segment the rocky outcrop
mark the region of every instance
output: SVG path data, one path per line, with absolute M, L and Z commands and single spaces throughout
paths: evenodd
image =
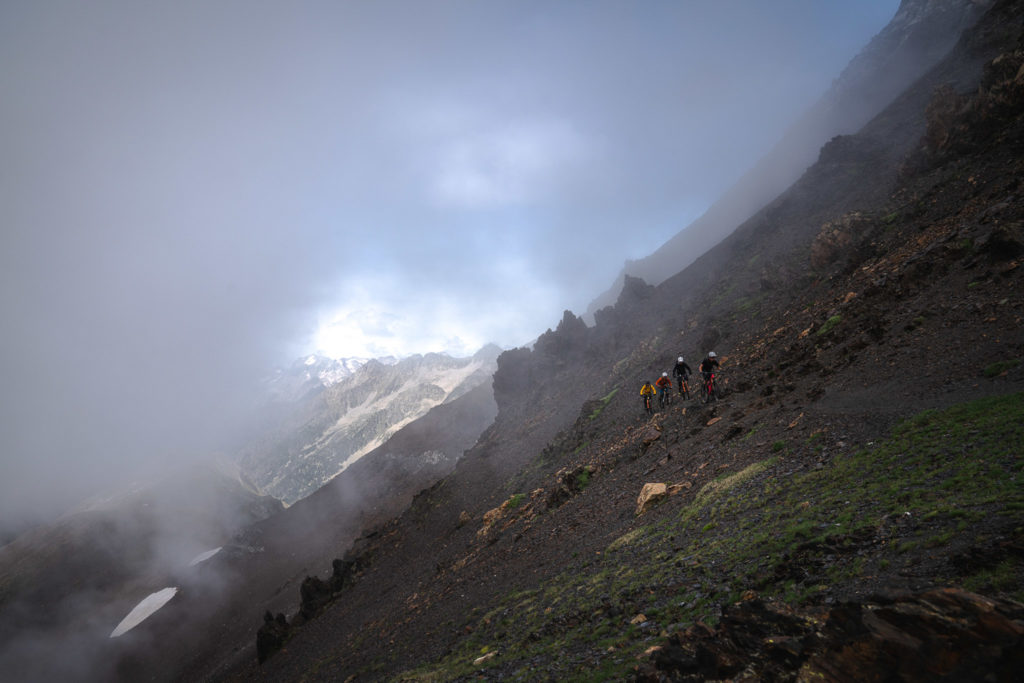
M 983 681 L 1011 681 L 1024 669 L 1024 606 L 955 589 L 887 597 L 877 596 L 863 602 L 846 602 L 824 614 L 794 610 L 782 604 L 764 602 L 750 591 L 741 602 L 724 608 L 719 625 L 715 628 L 699 623 L 673 635 L 650 655 L 650 661 L 639 668 L 634 681 L 717 680 L 741 676 L 746 680 L 813 681 L 842 682 L 863 680 L 910 681 L 932 680 Z
M 307 576 L 303 581 L 300 587 L 300 593 L 301 603 L 299 611 L 304 620 L 312 619 L 322 608 L 328 604 L 353 581 L 354 575 L 361 565 L 356 557 L 347 556 L 343 559 L 335 559 L 332 564 L 332 576 L 326 581 L 314 576 Z
M 547 509 L 553 509 L 559 507 L 582 491 L 584 487 L 584 482 L 589 478 L 590 468 L 582 466 L 570 469 L 563 469 L 556 473 L 556 484 L 547 499 Z
M 284 614 L 278 613 L 275 618 L 268 610 L 264 615 L 264 622 L 257 633 L 257 655 L 260 665 L 272 655 L 281 649 L 290 635 L 290 627 Z
M 859 242 L 862 236 L 872 224 L 871 220 L 858 212 L 854 212 L 834 221 L 829 221 L 823 224 L 817 236 L 811 244 L 810 257 L 810 265 L 817 270 L 822 270 L 834 263 L 849 258 L 854 248 Z

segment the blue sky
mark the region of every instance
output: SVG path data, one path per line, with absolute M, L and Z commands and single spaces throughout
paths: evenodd
M 471 2 L 96 2 L 50 1 L 0 4 L 0 310 L 5 324 L 1 498 L 16 500 L 18 486 L 59 461 L 81 476 L 201 448 L 232 418 L 239 387 L 273 366 L 318 348 L 338 357 L 445 351 L 466 355 L 485 343 L 523 345 L 557 322 L 566 308 L 579 312 L 614 279 L 626 259 L 645 256 L 696 217 L 774 143 L 787 124 L 824 92 L 846 63 L 896 12 L 898 0 L 877 1 Z

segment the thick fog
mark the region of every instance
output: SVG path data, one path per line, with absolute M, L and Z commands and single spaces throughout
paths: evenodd
M 0 443 L 0 526 L 14 524 L 26 514 L 51 513 L 79 497 L 150 471 L 156 465 L 208 456 L 239 421 L 261 374 L 317 347 L 338 357 L 444 351 L 469 354 L 485 342 L 520 345 L 556 323 L 565 307 L 578 311 L 610 284 L 626 259 L 644 256 L 704 211 L 826 89 L 852 56 L 894 15 L 899 1 L 553 2 L 78 2 L 56 0 L 0 4 L 0 319 L 3 323 Z

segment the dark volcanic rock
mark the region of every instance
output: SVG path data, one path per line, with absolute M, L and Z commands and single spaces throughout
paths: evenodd
M 780 604 L 766 603 L 754 597 L 723 609 L 721 622 L 714 630 L 701 623 L 675 634 L 636 672 L 635 681 L 692 680 L 731 678 L 741 674 L 750 680 L 891 681 L 947 680 L 968 681 L 1011 681 L 1024 669 L 1024 605 L 989 598 L 957 589 L 942 589 L 918 594 L 871 598 L 864 602 L 849 602 L 833 608 L 824 619 L 812 612 L 798 612 Z
M 275 618 L 268 610 L 264 615 L 264 623 L 257 632 L 257 650 L 258 660 L 261 664 L 281 648 L 289 636 L 290 627 L 284 615 L 279 612 Z
M 864 605 L 850 603 L 833 609 L 823 632 L 825 647 L 809 660 L 804 669 L 810 676 L 827 681 L 852 681 L 854 672 L 860 680 L 905 680 L 1016 681 L 1024 667 L 1024 605 L 992 599 L 957 589 L 943 589 L 917 595 L 876 599 Z

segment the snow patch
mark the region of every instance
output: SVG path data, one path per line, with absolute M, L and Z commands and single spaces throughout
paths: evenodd
M 117 626 L 110 634 L 109 638 L 115 638 L 131 630 L 157 611 L 173 598 L 178 591 L 178 587 L 169 587 L 151 594 L 141 601 Z
M 222 548 L 222 546 L 204 552 L 198 555 L 189 562 L 188 566 L 194 566 L 209 559 L 219 552 Z

